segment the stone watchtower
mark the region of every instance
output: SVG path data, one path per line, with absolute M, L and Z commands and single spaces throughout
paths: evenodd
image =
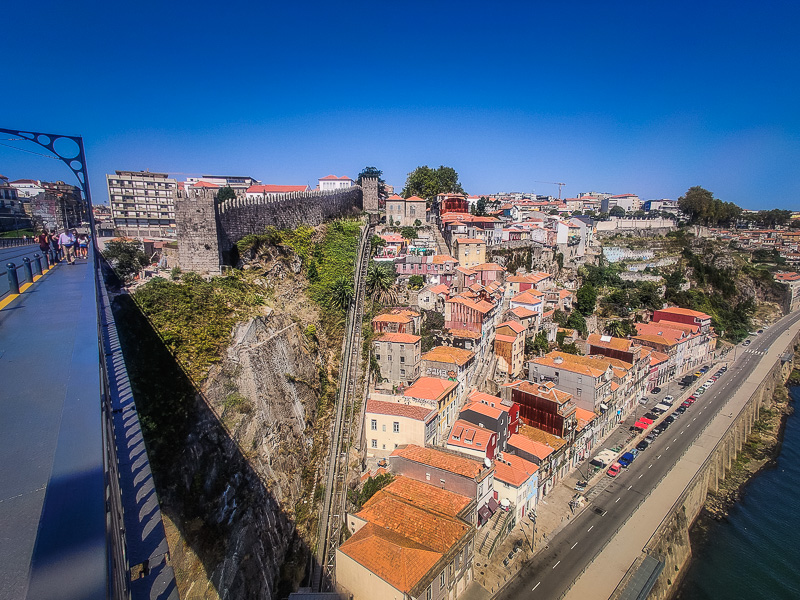
M 205 189 L 192 189 L 187 191 L 179 190 L 175 203 L 178 246 L 178 258 L 181 269 L 202 274 L 217 275 L 221 273 L 221 260 L 215 204 L 215 190 Z
M 370 178 L 362 177 L 362 182 L 361 186 L 363 191 L 363 210 L 367 212 L 378 212 L 378 178 Z

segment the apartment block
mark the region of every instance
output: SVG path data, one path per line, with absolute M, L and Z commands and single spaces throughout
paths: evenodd
M 114 175 L 106 175 L 110 203 L 115 227 L 121 234 L 132 237 L 176 237 L 175 201 L 178 187 L 177 181 L 166 174 L 146 171 L 116 171 Z

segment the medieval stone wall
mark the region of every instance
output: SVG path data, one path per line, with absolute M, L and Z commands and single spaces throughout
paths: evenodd
M 270 226 L 280 229 L 291 229 L 303 224 L 315 226 L 329 219 L 362 212 L 364 194 L 359 186 L 349 188 L 332 191 L 318 191 L 271 195 L 265 198 L 247 198 L 242 196 L 216 204 L 214 190 L 203 189 L 179 191 L 176 201 L 176 220 L 178 232 L 179 261 L 182 269 L 207 274 L 220 274 L 220 265 L 232 261 L 230 253 L 237 241 L 248 235 L 262 233 Z

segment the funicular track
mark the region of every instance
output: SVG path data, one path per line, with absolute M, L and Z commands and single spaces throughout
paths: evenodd
M 336 401 L 335 418 L 332 426 L 328 465 L 326 474 L 323 507 L 320 515 L 318 543 L 312 583 L 313 589 L 319 591 L 332 591 L 335 585 L 335 557 L 341 538 L 345 517 L 347 490 L 348 461 L 355 418 L 361 413 L 354 409 L 360 395 L 359 376 L 366 275 L 370 257 L 370 243 L 373 227 L 367 224 L 362 231 L 354 273 L 354 294 L 348 310 L 339 389 Z

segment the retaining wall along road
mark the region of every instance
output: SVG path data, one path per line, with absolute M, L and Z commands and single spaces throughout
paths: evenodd
M 666 563 L 649 595 L 647 600 L 667 600 L 673 595 L 691 556 L 689 530 L 699 515 L 706 501 L 709 490 L 717 491 L 749 436 L 762 408 L 771 406 L 776 387 L 784 385 L 793 367 L 793 361 L 784 362 L 778 358 L 752 393 L 749 399 L 737 415 L 732 415 L 732 423 L 721 437 L 713 450 L 696 473 L 644 548 L 643 554 L 636 560 L 611 597 L 615 599 L 620 598 L 629 580 L 647 555 Z M 800 344 L 800 331 L 786 349 L 790 351 Z

